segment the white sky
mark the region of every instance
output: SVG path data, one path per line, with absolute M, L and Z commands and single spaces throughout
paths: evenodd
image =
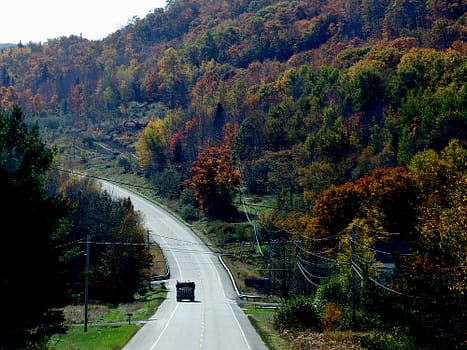
M 156 8 L 165 7 L 166 0 L 0 0 L 0 43 L 10 43 L 17 44 L 20 40 L 24 45 L 30 41 L 43 43 L 50 39 L 66 36 L 82 34 L 84 38 L 95 40 L 102 39 L 111 33 L 128 24 L 129 20 L 136 16 L 143 18 Z

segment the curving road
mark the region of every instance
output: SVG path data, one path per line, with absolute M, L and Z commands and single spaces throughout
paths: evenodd
M 266 350 L 266 347 L 236 302 L 237 295 L 227 273 L 216 256 L 182 223 L 151 202 L 129 191 L 105 182 L 102 187 L 115 197 L 130 197 L 135 209 L 141 212 L 145 221 L 145 225 L 151 232 L 151 238 L 161 246 L 171 271 L 171 278 L 166 284 L 169 291 L 168 296 L 156 313 L 138 332 L 123 349 L 128 350 L 180 349 L 229 350 Z M 195 302 L 177 302 L 175 295 L 175 284 L 178 279 L 196 281 Z

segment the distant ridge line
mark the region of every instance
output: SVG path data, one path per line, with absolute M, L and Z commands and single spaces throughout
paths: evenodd
M 14 47 L 18 45 L 19 44 L 7 43 L 0 43 L 0 49 L 6 49 L 4 48 Z

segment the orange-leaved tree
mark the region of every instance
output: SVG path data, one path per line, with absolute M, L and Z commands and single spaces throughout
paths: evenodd
M 207 147 L 199 153 L 191 170 L 192 178 L 188 183 L 195 192 L 195 197 L 199 203 L 200 207 L 209 219 L 214 219 L 220 218 L 225 219 L 231 218 L 235 211 L 232 202 L 232 192 L 239 186 L 240 180 L 240 173 L 231 160 L 232 148 L 232 140 L 238 128 L 227 123 L 224 131 L 224 135 L 222 143 L 216 146 Z

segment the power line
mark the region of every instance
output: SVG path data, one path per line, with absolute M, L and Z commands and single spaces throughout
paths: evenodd
M 320 255 L 316 253 L 312 252 L 309 251 L 304 249 L 303 251 L 309 255 L 314 256 L 321 259 L 332 262 L 336 262 L 336 259 L 331 258 Z
M 360 256 L 356 254 L 352 254 L 352 258 L 354 258 L 367 265 L 371 265 L 374 263 L 371 261 L 369 261 Z
M 336 263 L 329 261 L 324 262 L 326 263 L 321 263 L 309 261 L 304 259 L 299 255 L 297 257 L 301 262 L 315 267 L 334 268 L 335 264 Z
M 256 222 L 252 221 L 249 216 L 249 214 L 246 207 L 244 199 L 242 195 L 240 195 L 240 197 L 246 218 L 250 225 L 252 226 L 255 240 L 259 251 L 261 256 L 265 256 L 264 255 L 262 251 L 261 246 L 259 242 L 259 234 L 257 231 L 257 229 Z M 242 179 L 240 179 L 241 183 L 242 185 Z
M 355 239 L 355 244 L 362 247 L 374 252 L 387 255 L 394 255 L 405 256 L 409 256 L 413 255 L 409 253 L 406 254 L 402 253 L 398 253 L 394 251 L 392 252 L 385 251 L 377 249 L 374 248 L 359 242 L 358 243 Z
M 319 276 L 312 273 L 304 267 L 300 261 L 297 261 L 297 264 L 301 266 L 306 273 L 310 276 L 312 276 L 314 278 L 319 279 L 323 279 L 328 277 L 330 276 Z
M 97 246 L 101 245 L 124 246 L 141 246 L 148 247 L 148 242 L 138 242 L 106 241 L 86 241 L 83 239 L 81 239 L 56 247 L 67 246 L 74 244 L 84 244 L 97 245 Z M 217 254 L 211 251 L 207 251 L 191 249 L 186 249 L 179 247 L 167 246 L 163 245 L 159 245 L 155 243 L 149 243 L 150 247 L 151 246 L 159 246 L 162 250 L 182 252 L 195 253 L 211 255 L 215 255 Z
M 364 280 L 364 277 L 362 276 L 363 270 L 358 265 L 353 262 L 352 263 L 352 268 L 357 274 L 360 278 L 362 280 Z
M 76 241 L 68 242 L 63 244 L 57 245 L 53 248 L 56 249 L 67 247 L 78 243 L 83 243 L 81 242 L 85 239 L 83 237 L 82 239 L 74 240 Z
M 398 295 L 405 296 L 409 296 L 401 292 L 395 290 L 379 282 L 371 277 L 369 277 L 367 278 L 379 287 L 383 288 L 385 290 Z
M 314 286 L 317 287 L 320 285 L 314 282 L 308 277 L 299 263 L 297 265 L 299 270 L 304 278 L 305 278 L 305 280 Z
M 376 230 L 371 229 L 363 227 L 357 224 L 352 223 L 352 227 L 356 227 L 371 233 L 374 233 L 386 236 L 392 236 L 401 235 L 401 233 L 395 232 L 391 232 Z

